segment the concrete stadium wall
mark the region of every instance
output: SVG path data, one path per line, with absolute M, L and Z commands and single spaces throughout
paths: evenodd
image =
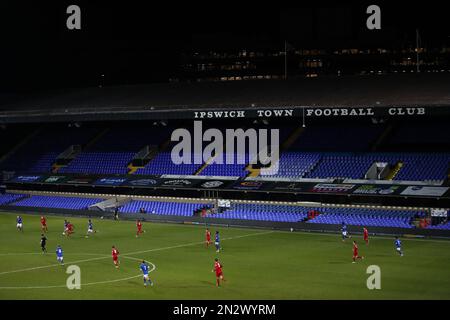
M 324 224 L 312 224 L 301 222 L 295 223 L 229 219 L 193 217 L 149 214 L 128 213 L 124 214 L 119 214 L 119 220 L 135 220 L 140 219 L 144 221 L 166 223 L 191 224 L 204 225 L 213 225 L 227 227 L 232 227 L 255 228 L 286 231 L 290 231 L 291 227 L 295 231 L 325 233 L 340 233 L 340 225 Z M 44 213 L 47 215 L 98 218 L 113 219 L 113 212 L 105 212 L 89 210 L 76 210 L 26 207 L 0 206 L 0 212 L 9 212 L 26 213 L 38 215 Z M 370 235 L 409 236 L 435 238 L 446 238 L 450 239 L 450 230 L 418 229 L 395 228 L 387 227 L 368 227 Z M 362 234 L 362 226 L 348 226 L 348 230 L 350 234 Z

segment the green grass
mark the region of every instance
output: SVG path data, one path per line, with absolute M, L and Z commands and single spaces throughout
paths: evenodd
M 145 234 L 140 238 L 136 238 L 134 221 L 94 220 L 94 227 L 100 231 L 89 238 L 85 238 L 87 219 L 69 218 L 74 223 L 76 233 L 69 239 L 62 236 L 63 217 L 48 217 L 48 254 L 40 254 L 40 225 L 38 216 L 24 215 L 24 233 L 18 232 L 15 227 L 15 214 L 0 214 L 0 299 L 272 299 L 450 299 L 450 241 L 438 240 L 403 239 L 405 257 L 399 257 L 393 247 L 393 238 L 371 238 L 370 246 L 366 246 L 358 235 L 360 252 L 366 258 L 355 264 L 351 263 L 352 248 L 351 241 L 342 242 L 339 235 L 297 233 L 220 227 L 211 227 L 211 231 L 220 230 L 222 239 L 223 252 L 217 254 L 213 248 L 206 249 L 204 245 L 204 226 L 144 223 Z M 33 287 L 64 286 L 67 278 L 66 266 L 76 263 L 81 269 L 81 280 L 82 284 L 133 278 L 121 281 L 83 286 L 81 290 L 69 290 L 65 288 L 31 288 L 7 289 L 3 287 Z M 156 286 L 144 288 L 137 259 L 145 259 L 156 265 L 156 270 L 150 274 Z M 368 276 L 366 270 L 369 265 L 378 265 L 381 269 L 381 290 L 367 290 L 366 283 Z M 219 257 L 224 266 L 224 273 L 227 281 L 222 288 L 215 288 L 215 276 L 212 271 L 214 257 Z M 121 267 L 117 271 L 114 267 L 110 255 L 111 245 L 116 245 L 121 253 Z M 64 248 L 66 267 L 57 264 L 54 251 L 58 243 Z

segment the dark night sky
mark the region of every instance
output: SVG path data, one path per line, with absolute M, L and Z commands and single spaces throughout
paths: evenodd
M 414 1 L 396 1 L 397 7 L 380 4 L 382 11 L 382 31 L 369 32 L 365 28 L 367 4 L 350 5 L 280 6 L 269 6 L 263 2 L 196 2 L 190 6 L 175 2 L 161 6 L 148 1 L 131 4 L 131 1 L 121 1 L 113 4 L 106 2 L 101 5 L 75 0 L 43 4 L 41 0 L 24 3 L 17 1 L 1 1 L 0 10 L 1 59 L 0 92 L 56 87 L 93 85 L 102 74 L 125 83 L 158 81 L 176 73 L 181 51 L 213 49 L 236 50 L 261 46 L 281 49 L 283 41 L 287 39 L 297 48 L 309 48 L 370 47 L 374 46 L 401 47 L 413 43 L 415 27 L 420 28 L 424 45 L 439 46 L 450 41 L 450 11 L 443 7 L 442 1 L 421 3 L 417 8 Z M 82 31 L 68 31 L 65 26 L 66 17 L 65 8 L 71 4 L 79 4 L 82 10 Z

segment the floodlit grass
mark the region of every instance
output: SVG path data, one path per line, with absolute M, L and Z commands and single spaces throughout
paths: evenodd
M 213 246 L 208 249 L 203 245 L 205 226 L 144 223 L 145 234 L 139 238 L 135 238 L 135 224 L 131 221 L 117 221 L 94 219 L 94 226 L 99 232 L 86 239 L 87 219 L 68 218 L 75 226 L 75 233 L 69 238 L 62 236 L 64 218 L 48 216 L 48 254 L 42 254 L 40 250 L 40 224 L 38 216 L 24 215 L 24 233 L 18 232 L 15 227 L 16 214 L 0 214 L 0 299 L 275 299 L 450 299 L 450 241 L 438 240 L 403 239 L 405 256 L 401 257 L 394 251 L 393 238 L 372 238 L 369 246 L 365 245 L 359 235 L 354 238 L 359 242 L 360 252 L 366 259 L 351 264 L 352 248 L 351 240 L 342 242 L 338 234 L 313 234 L 219 227 L 211 227 L 212 234 L 217 229 L 221 233 L 223 252 L 216 253 Z M 65 285 L 67 278 L 66 268 L 73 263 L 81 268 L 81 290 L 69 290 Z M 381 269 L 381 290 L 368 290 L 366 284 L 369 275 L 365 272 L 369 265 L 378 265 Z M 157 267 L 149 276 L 155 283 L 154 287 L 144 287 L 139 266 L 139 259 L 145 259 Z M 215 274 L 211 272 L 215 256 L 221 260 L 227 282 L 220 288 L 215 287 Z M 114 268 L 110 254 L 112 244 L 119 248 L 121 265 L 119 269 Z M 57 244 L 61 244 L 64 251 L 65 266 L 60 266 L 56 260 L 55 249 Z

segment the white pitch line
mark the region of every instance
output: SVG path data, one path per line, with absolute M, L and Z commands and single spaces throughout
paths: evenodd
M 142 273 L 134 276 L 123 278 L 113 280 L 109 280 L 94 282 L 82 284 L 80 285 L 81 287 L 102 284 L 106 284 L 124 281 L 129 280 L 140 277 L 142 277 Z M 9 289 L 7 290 L 16 289 L 41 289 L 62 288 L 67 288 L 67 285 L 57 285 L 53 286 L 40 286 L 18 287 L 0 287 L 0 289 Z M 154 272 L 152 271 L 156 270 L 156 265 L 151 262 L 147 261 L 148 263 L 152 265 L 152 267 L 150 271 L 149 269 L 149 273 Z M 124 256 L 124 258 L 126 258 L 134 260 L 140 260 L 140 259 L 129 257 Z
M 140 251 L 133 252 L 125 254 L 128 256 L 145 253 L 157 251 L 169 250 L 178 248 L 192 246 L 202 244 L 204 244 L 204 240 L 200 242 L 196 242 L 173 246 L 158 248 L 151 249 Z M 0 275 L 10 274 L 36 270 L 60 266 L 60 264 L 52 264 L 48 265 L 23 269 L 1 272 Z M 229 240 L 239 239 L 240 238 L 268 234 L 275 232 L 273 231 L 269 231 L 267 232 L 260 232 L 249 234 L 222 239 L 222 241 Z M 105 259 L 111 257 L 108 255 L 104 255 L 100 257 L 81 260 L 71 262 L 71 264 L 77 264 Z
M 139 251 L 131 253 L 127 253 L 127 255 L 132 255 L 150 252 L 166 250 L 173 249 L 190 246 L 203 244 L 206 242 L 204 241 L 200 241 L 202 242 L 198 242 L 185 244 L 173 246 L 160 248 L 151 249 L 147 250 Z M 249 234 L 238 236 L 226 238 L 222 239 L 222 241 L 228 240 L 232 240 L 241 238 L 267 234 L 274 233 L 274 231 L 268 231 L 266 232 L 261 232 Z
M 32 252 L 26 253 L 22 252 L 19 252 L 15 253 L 0 253 L 0 256 L 13 256 L 30 255 L 45 255 L 41 252 Z M 93 255 L 97 256 L 101 255 L 105 256 L 109 256 L 110 255 L 92 253 L 71 253 L 71 255 Z

